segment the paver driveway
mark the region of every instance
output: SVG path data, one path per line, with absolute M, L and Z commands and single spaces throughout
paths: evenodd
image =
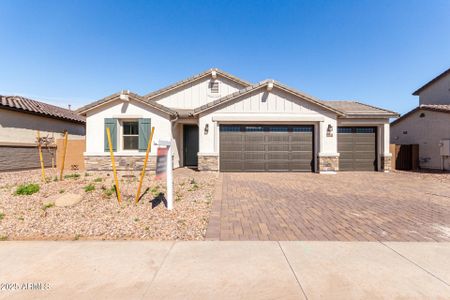
M 433 174 L 398 172 L 385 173 L 369 172 L 343 172 L 336 175 L 328 175 L 297 173 L 222 173 L 222 183 L 214 200 L 206 239 L 235 240 L 328 240 L 351 241 L 450 241 L 450 174 Z

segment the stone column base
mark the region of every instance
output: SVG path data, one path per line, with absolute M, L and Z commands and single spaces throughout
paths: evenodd
M 339 155 L 319 155 L 318 158 L 319 173 L 324 173 L 335 174 L 338 170 L 339 172 Z
M 383 172 L 390 172 L 391 170 L 391 165 L 392 155 L 390 154 L 384 154 L 386 155 L 381 155 L 380 160 L 381 158 L 381 165 L 380 163 L 381 168 L 380 171 Z
M 122 171 L 138 171 L 142 170 L 143 165 L 145 156 L 126 156 L 114 155 L 117 170 Z M 112 171 L 112 165 L 110 156 L 85 156 L 84 158 L 86 171 Z M 156 156 L 149 156 L 147 164 L 146 170 L 155 170 L 156 164 Z
M 219 169 L 219 159 L 218 155 L 205 155 L 199 154 L 198 157 L 198 170 L 203 171 L 218 171 Z

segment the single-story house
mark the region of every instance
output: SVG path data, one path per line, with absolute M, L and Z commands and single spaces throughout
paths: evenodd
M 415 91 L 412 95 L 419 96 L 419 106 L 408 112 L 391 123 L 391 143 L 403 145 L 408 144 L 415 144 L 419 145 L 419 166 L 424 169 L 450 170 L 450 157 L 441 155 L 441 147 L 443 147 L 443 141 L 450 140 L 450 69 L 448 69 Z
M 66 130 L 69 134 L 69 138 L 83 138 L 85 134 L 85 118 L 79 115 L 74 111 L 55 106 L 45 103 L 19 96 L 0 96 L 0 171 L 40 168 L 39 154 L 37 148 L 37 131 L 40 131 L 40 136 L 44 138 L 49 137 L 55 140 L 63 136 Z M 43 152 L 44 164 L 46 167 L 52 165 L 52 156 L 50 152 L 55 150 L 44 147 Z
M 150 129 L 155 126 L 154 140 L 168 138 L 172 140 L 174 167 L 196 167 L 200 170 L 241 171 L 300 171 L 328 173 L 351 170 L 386 171 L 390 170 L 389 135 L 389 118 L 399 116 L 395 112 L 352 101 L 323 101 L 273 80 L 265 80 L 255 84 L 247 82 L 221 70 L 214 68 L 143 96 L 127 91 L 117 93 L 80 108 L 77 112 L 86 117 L 86 140 L 85 165 L 88 170 L 109 170 L 111 165 L 105 131 L 108 126 L 111 130 L 115 155 L 121 168 L 138 167 L 142 165 Z M 153 146 L 150 158 L 151 167 L 155 162 L 156 150 Z

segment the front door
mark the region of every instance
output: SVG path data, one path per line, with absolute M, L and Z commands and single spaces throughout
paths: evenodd
M 183 125 L 183 134 L 184 166 L 197 167 L 198 165 L 198 156 L 197 156 L 199 149 L 199 130 L 197 125 Z

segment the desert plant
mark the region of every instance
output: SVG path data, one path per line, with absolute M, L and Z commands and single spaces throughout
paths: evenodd
M 103 195 L 107 197 L 111 197 L 115 192 L 115 189 L 113 185 L 112 187 L 108 189 L 105 185 L 102 185 L 101 190 L 102 188 L 103 194 Z
M 42 210 L 46 211 L 47 209 L 55 206 L 55 204 L 53 203 L 47 203 L 42 206 Z
M 65 192 L 65 191 L 66 190 L 62 189 L 60 190 L 59 191 L 60 195 L 61 194 Z
M 84 187 L 85 192 L 90 192 L 95 190 L 95 186 L 94 184 L 90 184 Z
M 35 184 L 31 183 L 29 184 L 23 184 L 18 186 L 14 194 L 17 195 L 31 195 L 38 192 L 40 189 L 40 188 L 39 184 Z
M 8 238 L 8 236 L 4 235 L 0 235 L 0 241 L 6 241 Z
M 78 179 L 80 176 L 80 174 L 76 173 L 71 173 L 73 174 L 68 174 L 63 177 L 66 179 Z
M 91 176 L 91 174 L 87 172 L 85 172 L 84 176 L 86 177 Z
M 101 182 L 104 180 L 102 178 L 98 177 L 99 178 L 95 178 L 94 181 L 95 182 Z
M 0 214 L 0 220 L 2 220 L 5 216 L 5 215 L 2 211 Z

